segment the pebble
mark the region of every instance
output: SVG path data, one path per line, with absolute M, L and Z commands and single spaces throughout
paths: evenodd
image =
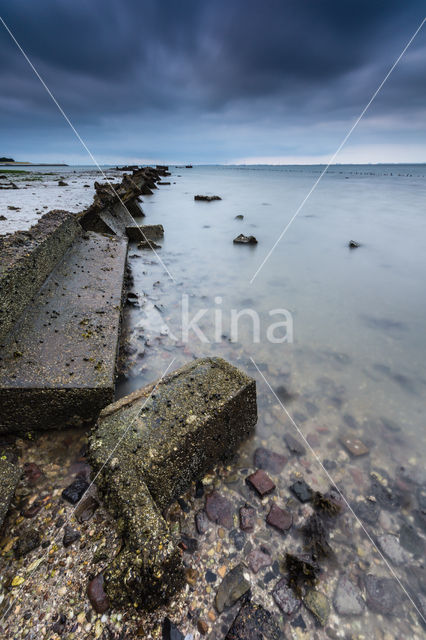
M 80 539 L 81 535 L 78 531 L 74 530 L 71 526 L 67 525 L 64 529 L 63 543 L 64 547 L 68 547 L 76 541 Z
M 283 533 L 289 530 L 292 526 L 293 520 L 292 514 L 288 511 L 284 510 L 279 507 L 274 503 L 272 503 L 268 514 L 266 518 L 266 522 L 270 525 L 278 530 Z
M 89 483 L 81 477 L 77 476 L 75 480 L 67 487 L 62 491 L 62 497 L 73 505 L 77 504 L 89 486 Z
M 369 573 L 365 578 L 364 582 L 367 596 L 366 602 L 369 609 L 381 614 L 395 614 L 398 612 L 395 609 L 401 600 L 401 592 L 400 588 L 394 579 L 385 577 L 378 577 Z
M 393 564 L 400 565 L 406 562 L 409 558 L 408 554 L 401 546 L 398 537 L 394 535 L 386 533 L 378 537 L 377 541 L 381 550 Z
M 289 450 L 291 454 L 299 456 L 305 455 L 306 451 L 305 447 L 291 434 L 285 434 L 284 439 Z
M 255 450 L 254 457 L 254 465 L 256 468 L 268 471 L 274 474 L 279 474 L 282 470 L 287 462 L 287 458 L 283 455 L 277 453 L 265 448 L 261 447 Z
M 379 505 L 376 501 L 368 500 L 362 500 L 358 502 L 355 502 L 352 506 L 357 516 L 362 520 L 370 524 L 374 525 L 378 520 L 380 513 L 380 509 Z
M 247 558 L 247 562 L 251 570 L 256 574 L 263 568 L 272 564 L 272 561 L 270 553 L 264 546 L 259 549 L 254 549 L 248 554 Z
M 258 495 L 262 498 L 275 490 L 276 486 L 266 472 L 260 469 L 255 472 L 246 478 L 246 483 L 257 492 Z
M 366 446 L 361 440 L 349 436 L 341 438 L 341 442 L 344 447 L 348 450 L 350 454 L 356 457 L 365 455 L 369 453 L 369 449 Z
M 215 600 L 215 605 L 218 612 L 221 613 L 226 609 L 234 605 L 250 588 L 250 582 L 244 577 L 244 568 L 242 564 L 239 564 L 227 573 L 217 589 Z
M 231 529 L 233 525 L 233 514 L 234 508 L 232 503 L 226 498 L 216 491 L 214 491 L 206 496 L 205 507 L 206 514 L 211 521 L 226 528 Z
M 245 533 L 236 529 L 235 529 L 230 532 L 229 536 L 237 550 L 237 551 L 241 551 L 245 545 L 246 539 Z
M 107 611 L 110 607 L 109 600 L 103 588 L 104 582 L 103 574 L 99 574 L 89 582 L 87 593 L 90 601 L 94 610 L 98 613 L 103 613 Z
M 201 635 L 206 635 L 209 629 L 209 627 L 206 621 L 201 619 L 200 618 L 197 622 L 197 628 Z
M 200 509 L 195 515 L 195 523 L 197 531 L 200 535 L 201 535 L 205 534 L 208 530 L 210 525 L 209 522 L 207 515 L 204 509 Z
M 328 620 L 330 612 L 330 606 L 329 601 L 325 594 L 320 591 L 313 589 L 309 589 L 306 594 L 304 598 L 304 602 L 305 606 L 309 609 L 316 619 L 321 626 L 325 626 Z
M 41 541 L 41 537 L 39 531 L 35 529 L 28 529 L 23 531 L 20 538 L 18 539 L 13 548 L 14 552 L 16 558 L 20 558 L 26 555 L 38 547 L 39 547 Z
M 171 621 L 169 618 L 165 618 L 163 622 L 162 629 L 162 640 L 184 640 L 184 636 L 179 630 Z
M 87 497 L 83 499 L 76 509 L 75 514 L 76 519 L 81 523 L 85 522 L 91 519 L 93 515 L 99 506 L 99 502 L 91 496 L 87 496 Z
M 365 608 L 365 603 L 361 595 L 360 589 L 350 581 L 346 575 L 342 575 L 338 581 L 334 595 L 333 602 L 334 607 L 339 615 L 352 615 L 356 616 L 362 614 Z
M 256 519 L 256 512 L 254 508 L 247 504 L 240 508 L 239 512 L 240 526 L 241 530 L 247 532 L 251 532 L 254 530 Z
M 289 487 L 290 491 L 298 498 L 300 502 L 304 503 L 308 502 L 312 500 L 313 492 L 307 483 L 303 480 L 298 480 Z
M 288 586 L 286 579 L 282 578 L 275 586 L 272 595 L 276 603 L 285 616 L 290 617 L 300 609 L 301 602 L 300 600 L 295 594 L 292 588 Z
M 400 543 L 402 547 L 415 555 L 422 556 L 424 553 L 424 549 L 425 547 L 423 539 L 419 536 L 413 526 L 407 523 L 403 523 L 399 533 L 399 537 Z

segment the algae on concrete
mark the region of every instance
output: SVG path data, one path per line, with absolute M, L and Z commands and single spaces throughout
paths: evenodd
M 137 602 L 145 608 L 152 608 L 167 601 L 179 587 L 183 580 L 179 551 L 160 513 L 189 488 L 192 481 L 199 479 L 217 463 L 229 459 L 236 451 L 241 442 L 252 432 L 257 420 L 256 392 L 255 381 L 239 370 L 220 358 L 203 358 L 195 361 L 174 372 L 159 382 L 136 392 L 104 409 L 90 438 L 89 449 L 90 460 L 95 472 L 100 472 L 96 482 L 108 506 L 117 518 L 125 543 L 124 547 L 105 575 L 107 593 L 113 603 L 119 606 L 123 604 L 123 598 Z
M 15 490 L 20 478 L 20 471 L 18 467 L 10 462 L 5 456 L 1 456 L 0 459 L 0 528 L 1 528 L 14 495 Z

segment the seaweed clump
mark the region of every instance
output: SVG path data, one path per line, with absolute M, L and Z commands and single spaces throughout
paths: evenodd
M 314 491 L 312 498 L 312 503 L 315 509 L 321 512 L 325 515 L 331 517 L 335 517 L 341 513 L 342 509 L 341 505 L 335 500 L 331 497 L 325 495 L 318 491 Z
M 329 543 L 329 529 L 318 514 L 314 513 L 307 520 L 302 530 L 306 549 L 309 550 L 314 560 L 331 557 L 333 555 L 333 551 Z
M 306 587 L 313 587 L 317 584 L 320 567 L 307 556 L 297 556 L 287 553 L 285 557 L 285 565 L 288 572 L 288 583 L 298 597 L 302 597 Z

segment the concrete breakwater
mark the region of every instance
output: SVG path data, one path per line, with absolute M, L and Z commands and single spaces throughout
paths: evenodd
M 124 277 L 129 236 L 147 240 L 142 227 L 138 229 L 132 215 L 144 216 L 138 201 L 141 194 L 151 193 L 162 176 L 167 175 L 166 169 L 144 168 L 124 176 L 121 183 L 113 185 L 95 183 L 96 192 L 93 203 L 88 209 L 77 215 L 58 210 L 47 213 L 28 231 L 14 233 L 0 238 L 1 263 L 0 268 L 0 433 L 24 433 L 29 430 L 47 429 L 94 418 L 100 409 L 113 400 L 116 359 L 119 336 Z M 151 226 L 148 235 L 152 236 Z

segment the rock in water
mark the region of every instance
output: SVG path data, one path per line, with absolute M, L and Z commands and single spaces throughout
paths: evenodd
M 97 426 L 90 437 L 89 450 L 90 460 L 95 473 L 100 472 L 97 481 L 98 488 L 105 498 L 107 505 L 120 522 L 124 541 L 121 551 L 105 571 L 105 589 L 112 603 L 116 606 L 137 602 L 144 608 L 152 609 L 169 600 L 184 584 L 184 574 L 178 540 L 173 538 L 161 513 L 190 487 L 192 481 L 202 478 L 217 462 L 229 460 L 240 444 L 252 431 L 257 420 L 256 393 L 255 381 L 220 358 L 205 358 L 194 362 L 172 373 L 159 382 L 121 399 L 101 412 Z M 110 453 L 120 439 L 120 446 L 110 458 Z
M 368 573 L 364 580 L 367 596 L 366 602 L 369 609 L 381 614 L 395 615 L 399 612 L 395 609 L 399 605 L 401 598 L 401 592 L 400 588 L 394 579 L 383 577 L 378 577 Z
M 256 468 L 268 471 L 274 474 L 278 474 L 281 472 L 287 461 L 286 457 L 282 455 L 261 447 L 257 448 L 254 454 L 254 465 Z
M 81 535 L 78 531 L 74 530 L 71 526 L 67 525 L 66 525 L 64 529 L 63 543 L 64 547 L 67 547 L 71 545 L 75 542 L 80 539 Z
M 357 241 L 351 240 L 348 243 L 348 247 L 351 249 L 357 248 L 361 246 Z
M 234 605 L 243 595 L 249 591 L 250 587 L 250 582 L 244 577 L 244 568 L 242 564 L 239 564 L 226 574 L 218 588 L 215 600 L 215 605 L 218 612 L 221 613 L 226 609 Z
M 89 582 L 88 589 L 88 596 L 91 603 L 94 609 L 98 613 L 104 613 L 109 609 L 110 605 L 108 598 L 104 590 L 104 579 L 102 574 L 99 574 Z
M 258 495 L 262 498 L 275 490 L 276 486 L 271 479 L 263 470 L 259 469 L 254 473 L 250 475 L 246 478 L 246 482 L 249 486 L 255 490 Z
M 242 606 L 224 640 L 281 640 L 283 637 L 277 623 L 271 613 L 264 609 L 261 605 L 253 604 L 249 601 Z
M 233 241 L 234 244 L 256 244 L 258 243 L 257 239 L 253 236 L 252 235 L 248 236 L 243 235 L 245 234 L 239 234 Z
M 205 511 L 210 521 L 225 527 L 231 529 L 233 525 L 233 513 L 234 509 L 232 503 L 226 498 L 216 491 L 214 491 L 206 496 Z
M 361 615 L 363 612 L 365 607 L 365 603 L 361 595 L 360 589 L 352 583 L 346 575 L 342 575 L 339 579 L 334 595 L 333 602 L 334 607 L 340 615 Z
M 162 640 L 184 640 L 184 636 L 172 622 L 169 618 L 165 618 L 163 622 L 162 629 Z
M 62 497 L 73 505 L 77 504 L 89 486 L 89 483 L 85 479 L 80 476 L 76 476 L 78 477 L 67 487 L 62 491 Z
M 314 589 L 310 589 L 306 594 L 304 598 L 304 602 L 305 606 L 309 609 L 316 619 L 321 626 L 325 626 L 327 622 L 329 616 L 330 610 L 330 605 L 328 600 L 326 596 L 321 592 Z
M 286 579 L 282 578 L 276 585 L 272 593 L 274 600 L 284 614 L 288 617 L 290 617 L 297 612 L 301 604 L 301 600 L 297 598 L 292 588 L 287 583 Z

